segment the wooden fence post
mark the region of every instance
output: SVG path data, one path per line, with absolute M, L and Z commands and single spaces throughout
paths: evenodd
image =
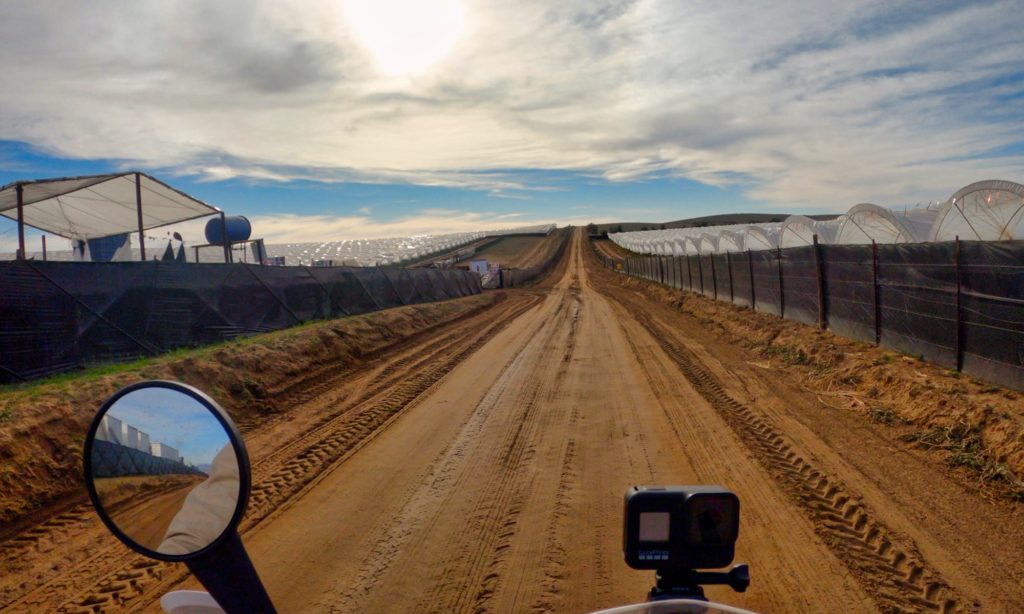
M 713 288 L 713 297 L 716 301 L 718 299 L 717 286 L 716 268 L 714 259 L 712 253 L 709 258 L 711 265 L 712 278 Z
M 818 327 L 823 330 L 827 327 L 827 316 L 825 312 L 825 293 L 823 267 L 820 244 L 818 240 L 818 235 L 814 233 L 813 238 L 814 259 L 817 285 L 818 315 Z
M 704 286 L 703 273 L 703 269 L 701 255 L 697 254 L 696 258 L 698 263 L 698 273 L 700 280 L 700 292 L 703 296 L 705 290 Z
M 963 367 L 964 352 L 963 345 L 963 319 L 962 296 L 962 267 L 961 263 L 962 255 L 960 238 L 956 235 L 955 242 L 955 262 L 956 292 L 956 369 L 959 373 Z
M 727 266 L 729 274 L 729 286 L 730 302 L 734 304 L 733 271 L 731 265 L 731 253 L 726 251 L 727 262 Z
M 784 284 L 782 260 L 782 249 L 780 245 L 777 249 L 778 267 L 779 295 L 780 293 L 779 301 L 780 317 L 784 318 L 784 309 L 785 305 L 784 292 Z
M 872 240 L 872 269 L 873 291 L 874 323 L 875 344 L 879 346 L 881 335 L 881 316 L 880 293 L 880 286 L 878 276 L 878 249 L 876 241 Z
M 756 311 L 756 294 L 752 258 L 752 251 L 747 249 L 750 285 L 751 303 L 751 310 Z

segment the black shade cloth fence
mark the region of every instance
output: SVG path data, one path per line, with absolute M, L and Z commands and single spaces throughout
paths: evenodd
M 87 365 L 153 355 L 176 348 L 198 346 L 239 336 L 276 330 L 312 320 L 358 314 L 397 306 L 456 298 L 481 293 L 478 276 L 467 271 L 362 267 L 271 267 L 243 264 L 191 264 L 159 261 L 98 263 L 12 261 L 0 262 L 0 383 L 26 380 Z
M 1018 390 L 1024 390 L 1024 241 L 980 242 L 956 242 L 880 245 L 827 245 L 697 256 L 640 256 L 617 260 L 596 252 L 606 266 L 623 273 L 749 307 L 803 323 L 828 328 L 845 337 L 890 348 Z
M 92 446 L 91 457 L 91 467 L 93 476 L 98 478 L 143 475 L 205 475 L 198 469 L 184 464 L 183 462 L 154 456 L 145 452 L 112 442 L 95 439 Z

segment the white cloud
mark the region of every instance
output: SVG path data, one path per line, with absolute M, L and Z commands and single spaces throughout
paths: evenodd
M 1024 55 L 1024 14 L 1013 1 L 967 4 L 860 2 L 695 2 L 651 1 L 506 2 L 464 0 L 465 27 L 448 55 L 412 77 L 377 74 L 372 56 L 348 26 L 341 1 L 309 4 L 300 12 L 284 1 L 236 2 L 10 3 L 0 9 L 0 75 L 7 86 L 0 102 L 0 138 L 25 141 L 66 156 L 116 159 L 219 179 L 241 176 L 280 182 L 298 177 L 329 181 L 406 182 L 508 192 L 540 187 L 505 169 L 575 169 L 622 181 L 667 173 L 717 185 L 742 181 L 752 197 L 781 206 L 806 205 L 842 209 L 864 200 L 892 203 L 942 198 L 966 183 L 990 177 L 1021 179 L 1024 155 L 971 160 L 979 154 L 1024 140 L 1024 115 L 1020 111 L 1020 60 Z M 996 94 L 1018 97 L 1001 103 Z

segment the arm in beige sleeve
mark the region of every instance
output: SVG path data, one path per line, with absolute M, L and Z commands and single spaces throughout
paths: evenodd
M 229 442 L 214 458 L 209 477 L 193 489 L 187 496 L 180 510 L 171 522 L 163 540 L 157 551 L 166 554 L 185 554 L 205 548 L 222 534 L 235 511 L 239 492 L 239 466 L 233 448 Z

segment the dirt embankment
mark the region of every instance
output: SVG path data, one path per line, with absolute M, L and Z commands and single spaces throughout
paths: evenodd
M 18 527 L 20 519 L 43 506 L 71 504 L 84 496 L 81 486 L 81 454 L 84 437 L 95 412 L 106 399 L 124 385 L 147 379 L 170 379 L 184 382 L 205 390 L 225 407 L 244 432 L 290 409 L 278 406 L 277 399 L 294 397 L 289 394 L 329 373 L 350 368 L 372 353 L 411 338 L 438 325 L 462 318 L 504 299 L 503 293 L 493 293 L 449 301 L 409 306 L 364 315 L 321 322 L 216 346 L 158 358 L 114 374 L 90 374 L 25 386 L 10 387 L 0 390 L 0 527 L 0 538 Z
M 599 254 L 612 258 L 621 259 L 636 255 L 607 239 L 592 239 L 592 242 Z
M 738 345 L 757 351 L 765 360 L 756 366 L 781 372 L 780 376 L 797 381 L 806 389 L 818 395 L 821 402 L 834 407 L 863 412 L 877 422 L 888 424 L 908 424 L 918 428 L 904 438 L 922 447 L 944 450 L 950 467 L 962 469 L 1017 500 L 1024 500 L 1024 395 L 1001 386 L 989 384 L 893 351 L 850 340 L 815 328 L 643 280 L 620 276 L 620 282 L 694 317 Z
M 540 265 L 556 250 L 561 236 L 560 231 L 556 231 L 546 236 L 512 236 L 504 237 L 477 252 L 474 258 L 484 258 L 490 262 L 499 264 L 504 267 L 524 268 Z

